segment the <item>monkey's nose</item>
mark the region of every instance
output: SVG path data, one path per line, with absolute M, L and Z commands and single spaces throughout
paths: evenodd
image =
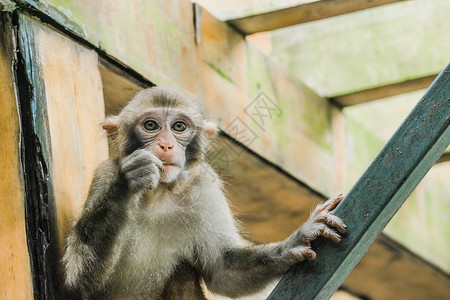
M 164 143 L 158 143 L 158 146 L 165 152 L 174 148 L 174 145 L 172 145 Z

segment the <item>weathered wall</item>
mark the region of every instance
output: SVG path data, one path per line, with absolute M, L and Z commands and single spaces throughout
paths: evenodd
M 37 2 L 33 1 L 21 0 L 20 2 L 30 4 L 47 14 L 64 26 L 96 47 L 102 49 L 110 56 L 122 62 L 129 67 L 155 83 L 175 85 L 197 94 L 200 90 L 198 70 L 196 56 L 194 49 L 194 37 L 192 5 L 190 1 L 165 0 L 148 1 L 142 0 L 130 1 L 46 0 Z
M 270 38 L 271 42 L 270 55 L 288 70 L 291 77 L 300 79 L 322 96 L 335 96 L 387 84 L 439 73 L 448 63 L 450 57 L 444 54 L 450 46 L 450 41 L 448 16 L 450 12 L 450 2 L 446 0 L 429 0 L 427 1 L 402 1 L 388 5 L 275 31 Z
M 292 80 L 269 59 L 247 44 L 242 36 L 227 25 L 217 20 L 205 11 L 196 17 L 200 35 L 199 44 L 195 44 L 192 4 L 188 1 L 134 1 L 113 3 L 109 1 L 91 2 L 47 0 L 36 3 L 32 1 L 27 2 L 51 16 L 61 24 L 97 47 L 101 48 L 110 56 L 131 68 L 155 84 L 166 84 L 181 87 L 201 97 L 209 116 L 219 121 L 221 128 L 229 132 L 231 136 L 274 163 L 284 168 L 290 173 L 304 180 L 306 184 L 326 195 L 342 190 L 342 180 L 335 169 L 342 161 L 335 162 L 341 155 L 335 153 L 335 138 L 339 136 L 331 127 L 339 116 L 336 109 L 305 86 Z M 254 103 L 261 91 L 275 104 L 272 118 L 261 119 L 250 114 L 256 113 Z M 292 153 L 303 152 L 311 149 L 309 153 L 304 154 L 298 159 L 290 159 Z M 268 111 L 260 110 L 260 115 Z M 245 133 L 240 135 L 243 128 Z
M 340 148 L 336 146 L 341 140 L 339 124 L 340 116 L 338 109 L 304 85 L 291 79 L 285 71 L 277 66 L 273 61 L 250 44 L 245 43 L 242 37 L 228 26 L 214 18 L 207 11 L 202 12 L 201 41 L 197 47 L 199 55 L 199 63 L 202 76 L 203 98 L 205 102 L 208 115 L 219 120 L 221 128 L 231 136 L 266 159 L 279 166 L 314 189 L 326 195 L 342 191 L 343 179 L 337 170 L 342 167 Z

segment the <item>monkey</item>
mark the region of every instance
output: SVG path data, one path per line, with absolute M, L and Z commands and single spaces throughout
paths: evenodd
M 199 103 L 194 97 L 182 91 L 165 87 L 153 87 L 144 89 L 135 95 L 118 115 L 108 117 L 102 125 L 117 151 L 115 155 L 100 164 L 94 175 L 83 210 L 70 231 L 62 260 L 65 277 L 65 287 L 75 299 L 206 299 L 203 290 L 204 285 L 210 292 L 234 298 L 254 294 L 284 274 L 290 267 L 299 262 L 316 259 L 316 253 L 311 247 L 311 242 L 320 236 L 339 242 L 348 229 L 341 219 L 332 213 L 343 198 L 341 194 L 316 207 L 306 222 L 283 241 L 266 244 L 244 243 L 225 196 L 223 184 L 218 175 L 205 160 L 207 143 L 218 131 L 213 123 L 204 119 Z

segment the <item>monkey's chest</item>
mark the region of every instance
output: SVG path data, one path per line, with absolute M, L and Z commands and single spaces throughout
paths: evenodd
M 168 216 L 167 218 L 155 220 L 144 220 L 136 222 L 132 228 L 134 233 L 130 238 L 130 254 L 136 260 L 144 264 L 150 259 L 163 264 L 168 264 L 174 260 L 174 258 L 179 257 L 183 259 L 187 259 L 191 258 L 193 251 L 193 240 L 191 237 L 193 228 L 187 223 L 183 222 L 182 217 L 177 218 Z M 152 261 L 151 265 L 155 264 Z
M 145 291 L 149 294 L 157 294 L 163 290 L 166 281 L 180 261 L 194 262 L 194 238 L 196 234 L 195 224 L 199 220 L 195 220 L 195 214 L 189 211 L 176 206 L 170 206 L 166 205 L 162 207 L 148 207 L 140 213 L 133 216 L 132 220 L 122 234 L 124 242 L 120 251 L 120 257 L 115 274 L 115 281 L 119 284 L 125 287 L 128 291 L 132 290 Z

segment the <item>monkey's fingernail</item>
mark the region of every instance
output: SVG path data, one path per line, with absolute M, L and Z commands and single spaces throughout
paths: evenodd
M 316 256 L 316 253 L 312 250 L 310 250 L 308 251 L 306 256 L 308 260 L 315 260 Z
M 292 250 L 290 252 L 292 256 L 295 259 L 293 260 L 300 261 L 304 260 L 304 257 L 299 253 L 296 252 L 298 251 Z

